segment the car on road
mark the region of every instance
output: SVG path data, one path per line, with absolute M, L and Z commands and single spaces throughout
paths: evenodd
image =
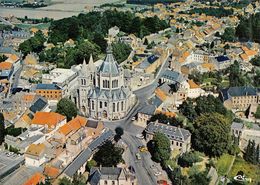
M 156 176 L 160 176 L 162 173 L 159 171 L 155 171 L 154 174 Z
M 148 148 L 144 146 L 139 146 L 138 148 L 140 152 L 147 152 L 148 150 Z
M 140 153 L 136 153 L 136 158 L 139 160 L 141 160 L 141 156 Z
M 134 121 L 137 119 L 134 117 L 133 116 L 131 120 Z
M 144 136 L 142 134 L 138 134 L 137 133 L 136 138 L 140 139 L 144 139 Z

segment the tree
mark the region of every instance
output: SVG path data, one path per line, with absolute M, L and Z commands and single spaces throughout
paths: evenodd
M 74 117 L 76 117 L 77 113 L 77 108 L 75 104 L 69 99 L 65 98 L 63 98 L 58 102 L 56 112 L 61 114 L 67 117 L 68 122 L 69 121 Z
M 181 177 L 182 179 L 181 169 L 182 168 L 178 167 L 176 168 L 172 171 L 169 172 L 169 177 L 172 182 L 172 183 L 177 185 L 181 184 Z
M 240 86 L 244 86 L 246 83 L 245 79 L 242 73 L 241 72 L 239 63 L 236 61 L 235 60 L 234 64 L 231 65 L 228 70 L 229 72 L 229 77 L 230 85 L 231 87 Z
M 34 36 L 20 44 L 19 47 L 19 49 L 24 55 L 25 56 L 31 52 L 40 53 L 44 48 L 44 43 L 46 40 L 46 39 L 41 31 L 37 31 L 39 32 L 36 32 Z
M 114 43 L 112 44 L 113 48 L 113 54 L 115 58 L 118 63 L 121 63 L 126 60 L 131 52 L 132 48 L 129 45 L 122 42 L 117 42 L 119 43 Z
M 148 45 L 149 43 L 147 38 L 146 37 L 143 44 L 145 45 Z
M 188 120 L 192 121 L 193 120 L 197 117 L 197 114 L 195 110 L 192 102 L 191 99 L 189 99 L 185 100 L 180 106 L 179 109 L 180 113 L 181 113 L 185 116 L 186 116 Z
M 195 185 L 208 185 L 210 181 L 210 178 L 207 177 L 207 173 L 205 172 L 199 172 L 189 178 L 191 179 L 190 184 Z
M 193 164 L 194 163 L 198 162 L 202 160 L 199 156 L 200 155 L 196 152 L 187 152 L 189 153 L 185 153 L 181 155 L 178 159 L 178 164 L 182 167 L 191 167 Z
M 66 177 L 64 177 L 59 180 L 59 185 L 73 185 L 71 181 Z
M 250 62 L 251 64 L 256 66 L 260 66 L 260 56 L 258 56 L 250 60 Z
M 109 141 L 104 144 L 104 145 L 99 148 L 99 151 L 94 154 L 93 158 L 97 163 L 97 165 L 101 165 L 107 167 L 115 166 L 119 163 L 123 161 L 122 157 L 123 151 L 123 149 L 121 148 L 115 147 L 115 145 L 110 141 Z
M 259 162 L 259 145 L 255 146 L 255 141 L 253 140 L 254 141 L 249 140 L 248 144 L 245 151 L 244 158 L 247 161 L 253 164 L 258 164 Z
M 255 118 L 260 119 L 260 106 L 258 105 L 257 109 L 255 115 L 254 113 Z
M 153 155 L 154 159 L 162 163 L 163 163 L 170 158 L 171 152 L 170 145 L 170 141 L 168 137 L 162 133 L 158 132 L 156 134 L 155 132 L 153 139 L 154 147 L 154 151 Z
M 192 140 L 193 147 L 198 150 L 201 151 L 210 156 L 219 156 L 226 152 L 229 149 L 231 141 L 230 129 L 230 125 L 231 125 L 230 121 L 222 115 L 218 113 L 205 113 L 207 114 L 203 114 L 196 119 L 194 125 L 195 129 Z
M 5 128 L 4 117 L 2 113 L 0 113 L 0 145 L 4 142 L 5 134 Z
M 9 58 L 4 55 L 0 55 L 0 62 L 3 62 Z
M 116 134 L 115 137 L 115 141 L 119 141 L 121 138 L 121 137 L 124 133 L 124 132 L 123 128 L 119 126 L 120 127 L 116 127 L 115 130 Z
M 230 27 L 229 27 L 225 28 L 224 34 L 220 37 L 226 42 L 234 42 L 236 38 L 235 31 L 235 29 Z

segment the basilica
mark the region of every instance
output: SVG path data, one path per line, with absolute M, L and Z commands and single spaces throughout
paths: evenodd
M 135 96 L 131 90 L 126 84 L 124 77 L 124 69 L 120 66 L 114 58 L 111 43 L 108 43 L 106 54 L 105 58 L 99 66 L 95 66 L 92 56 L 90 58 L 88 65 L 87 65 L 85 59 L 81 68 L 78 80 L 79 80 L 78 99 L 78 107 L 82 114 L 94 119 L 101 120 L 115 120 L 124 118 L 135 103 L 136 99 Z

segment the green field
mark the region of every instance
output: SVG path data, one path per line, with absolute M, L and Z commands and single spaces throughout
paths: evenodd
M 228 171 L 229 167 L 230 166 L 232 162 L 233 156 L 228 154 L 223 154 L 217 161 L 216 167 L 219 175 L 223 176 L 226 175 L 227 171 Z
M 235 160 L 231 170 L 228 176 L 231 179 L 233 179 L 234 175 L 235 177 L 239 171 L 243 171 L 246 177 L 247 178 L 251 178 L 252 180 L 252 182 L 250 184 L 254 185 L 260 182 L 260 167 L 256 165 L 251 164 L 245 161 L 244 159 L 237 157 Z

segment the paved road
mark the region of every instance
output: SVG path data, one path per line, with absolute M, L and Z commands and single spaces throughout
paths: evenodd
M 134 92 L 138 100 L 134 108 L 128 114 L 125 119 L 111 122 L 104 122 L 105 126 L 113 130 L 119 126 L 124 129 L 124 134 L 122 137 L 123 141 L 127 144 L 128 148 L 127 152 L 128 158 L 129 159 L 128 163 L 135 168 L 136 173 L 139 185 L 153 185 L 157 184 L 157 179 L 154 174 L 154 171 L 150 168 L 155 163 L 151 160 L 151 156 L 149 152 L 143 153 L 141 155 L 142 160 L 136 160 L 136 153 L 139 152 L 138 147 L 144 144 L 141 140 L 137 139 L 135 135 L 143 132 L 143 128 L 135 125 L 131 122 L 132 117 L 136 115 L 139 110 L 143 108 L 146 104 L 148 98 L 151 97 L 155 90 L 158 85 L 158 81 L 163 72 L 167 69 L 169 63 L 169 58 L 167 58 L 161 67 L 154 81 L 150 84 L 142 88 L 135 91 Z

